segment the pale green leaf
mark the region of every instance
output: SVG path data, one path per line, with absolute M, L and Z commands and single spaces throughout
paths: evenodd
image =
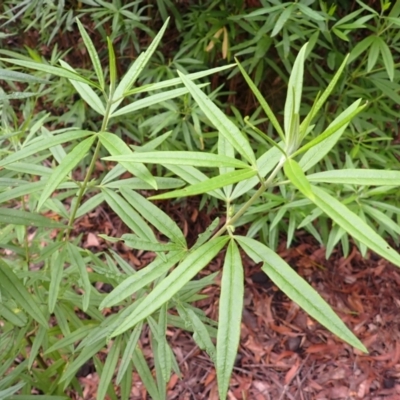
M 107 358 L 101 375 L 99 384 L 97 389 L 97 393 L 96 400 L 104 400 L 107 392 L 108 387 L 110 384 L 116 369 L 116 366 L 119 358 L 121 342 L 121 338 L 119 337 L 112 343 L 111 347 L 108 351 Z
M 127 144 L 121 139 L 117 135 L 107 132 L 102 132 L 98 135 L 102 144 L 113 157 L 124 155 L 129 155 L 134 154 Z M 144 165 L 140 163 L 130 163 L 122 161 L 120 163 L 125 169 L 131 173 L 149 184 L 153 189 L 157 189 L 157 183 L 155 179 Z
M 222 400 L 226 398 L 230 382 L 230 378 L 237 354 L 238 347 L 240 339 L 241 325 L 244 291 L 244 276 L 242 262 L 238 247 L 232 239 L 226 252 L 221 283 L 221 290 L 219 311 L 216 358 L 216 366 L 219 395 Z
M 130 204 L 149 222 L 162 233 L 175 243 L 180 245 L 185 248 L 186 246 L 186 240 L 184 235 L 176 223 L 164 212 L 158 207 L 153 204 L 148 200 L 135 191 L 122 187 L 121 189 L 121 193 Z
M 116 383 L 119 384 L 123 378 L 124 375 L 131 361 L 131 359 L 135 350 L 141 334 L 143 325 L 142 323 L 139 323 L 134 329 L 130 335 L 129 339 L 126 344 L 126 345 L 121 361 L 116 379 Z
M 146 318 L 159 308 L 170 299 L 204 267 L 215 257 L 229 239 L 226 237 L 219 237 L 211 240 L 191 253 L 165 278 L 152 290 L 148 296 L 144 298 L 136 308 L 120 325 L 111 335 L 116 336 L 124 332 L 134 326 L 139 322 Z
M 86 155 L 92 146 L 95 136 L 90 136 L 92 137 L 87 138 L 74 147 L 64 158 L 60 164 L 54 169 L 52 174 L 48 179 L 38 202 L 37 209 L 39 211 L 45 202 L 51 195 L 54 191 L 66 177 L 79 163 Z
M 35 213 L 21 210 L 15 209 L 0 208 L 0 223 L 7 225 L 19 225 L 40 227 L 57 228 L 65 229 L 67 227 L 63 224 L 55 222 L 50 219 Z
M 203 91 L 202 91 L 182 73 L 178 72 L 180 77 L 194 99 L 204 113 L 218 130 L 232 145 L 251 165 L 255 165 L 255 156 L 248 141 L 247 140 L 233 122 L 208 98 Z
M 109 157 L 104 157 L 104 159 L 114 161 L 128 163 L 152 163 L 164 165 L 164 164 L 181 165 L 186 165 L 208 167 L 225 167 L 248 168 L 248 164 L 234 158 L 223 155 L 202 152 L 186 151 L 156 151 L 154 152 L 132 153 L 125 155 L 121 155 Z
M 188 93 L 188 89 L 184 88 L 178 88 L 148 96 L 142 99 L 137 100 L 130 104 L 116 111 L 110 115 L 110 119 L 114 117 L 119 116 L 146 108 L 151 106 L 174 98 L 179 97 L 187 93 Z M 207 84 L 200 84 L 199 87 L 203 87 Z
M 93 67 L 97 76 L 100 86 L 103 89 L 105 86 L 104 76 L 100 60 L 97 52 L 92 41 L 78 18 L 77 17 L 76 21 L 81 35 L 92 62 Z
M 170 18 L 168 18 L 150 45 L 145 52 L 140 54 L 124 76 L 118 85 L 113 96 L 113 100 L 114 102 L 111 108 L 111 114 L 119 105 L 123 99 L 127 92 L 135 82 L 142 71 L 148 63 L 156 48 L 159 44 L 164 33 L 167 27 Z
M 27 82 L 36 83 L 40 83 L 45 84 L 50 82 L 48 81 L 28 74 L 10 70 L 8 69 L 4 69 L 0 68 L 0 79 L 3 80 L 8 81 Z
M 47 329 L 48 327 L 48 321 L 42 312 L 33 296 L 29 293 L 25 286 L 16 275 L 8 264 L 0 258 L 0 286 L 3 292 L 7 293 L 10 297 L 22 307 L 22 309 L 41 325 Z
M 235 238 L 246 253 L 255 263 L 264 262 L 262 269 L 270 278 L 286 295 L 300 306 L 311 316 L 337 336 L 354 347 L 363 351 L 368 352 L 365 347 L 346 326 L 319 294 L 285 262 L 282 258 L 269 248 L 263 244 L 253 239 L 247 237 L 237 236 Z
M 199 183 L 193 185 L 183 189 L 179 189 L 174 191 L 159 195 L 153 196 L 149 198 L 153 200 L 160 199 L 183 197 L 206 193 L 219 188 L 248 179 L 256 175 L 256 171 L 252 169 L 244 169 L 224 174 Z
M 285 174 L 289 179 L 293 185 L 297 187 L 303 194 L 311 200 L 315 198 L 311 186 L 304 173 L 299 165 L 295 160 L 291 159 L 287 159 L 284 165 L 284 170 Z
M 320 188 L 313 186 L 314 199 L 310 199 L 326 214 L 349 234 L 375 252 L 394 264 L 400 267 L 400 257 L 399 253 L 389 246 L 387 242 L 380 236 L 358 216 L 351 211 L 344 205 L 334 197 L 328 194 L 327 192 Z
M 377 170 L 373 169 L 344 169 L 342 170 L 330 170 L 307 175 L 307 179 L 311 182 L 319 182 L 339 184 L 346 184 L 370 186 L 400 186 L 400 171 Z
M 116 287 L 104 298 L 99 307 L 100 311 L 101 310 L 107 307 L 111 307 L 119 303 L 139 290 L 164 274 L 183 258 L 186 252 L 172 252 L 168 254 L 166 262 L 159 256 L 147 266 L 139 271 L 135 274 L 128 277 Z
M 284 110 L 284 128 L 286 140 L 286 145 L 288 149 L 292 149 L 297 143 L 298 139 L 297 134 L 299 133 L 295 131 L 295 122 L 300 111 L 301 99 L 303 86 L 304 62 L 307 46 L 307 42 L 300 50 L 296 58 L 289 80 L 285 105 Z
M 83 130 L 79 130 L 77 131 L 69 131 L 62 134 L 55 135 L 52 137 L 39 137 L 33 141 L 27 146 L 16 152 L 8 156 L 4 159 L 0 161 L 0 167 L 3 167 L 7 165 L 26 158 L 43 150 L 45 150 L 63 143 L 73 141 L 85 137 L 89 135 L 93 135 L 94 132 Z
M 100 89 L 98 84 L 89 80 L 74 72 L 68 70 L 64 68 L 61 68 L 37 62 L 21 60 L 4 58 L 0 58 L 0 60 L 9 63 L 27 68 L 44 72 L 61 77 L 62 77 L 80 82 L 96 87 Z
M 283 131 L 279 123 L 272 110 L 269 106 L 267 102 L 250 77 L 242 66 L 236 58 L 236 61 L 239 69 L 256 98 L 274 127 L 280 137 L 282 141 L 285 141 L 285 136 Z
M 140 237 L 145 240 L 152 242 L 157 242 L 157 241 L 153 232 L 146 223 L 140 216 L 129 204 L 126 200 L 119 195 L 113 191 L 106 188 L 102 188 L 105 200 L 113 210 L 130 229 Z
M 71 80 L 70 82 L 74 87 L 84 101 L 95 111 L 99 114 L 103 116 L 105 115 L 105 108 L 103 103 L 100 98 L 92 88 L 88 84 Z M 73 68 L 67 63 L 61 60 L 60 59 L 60 64 L 66 69 L 75 72 Z

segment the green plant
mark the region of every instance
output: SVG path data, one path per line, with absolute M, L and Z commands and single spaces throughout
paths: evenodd
M 319 164 L 338 141 L 348 125 L 367 106 L 356 99 L 313 139 L 314 121 L 349 63 L 346 57 L 326 89 L 314 102 L 308 114 L 300 121 L 304 63 L 308 45 L 302 47 L 293 66 L 288 85 L 282 128 L 268 104 L 240 63 L 236 63 L 280 139 L 276 141 L 256 127 L 252 118 L 242 120 L 261 145 L 256 155 L 249 140 L 193 81 L 216 71 L 210 70 L 134 88 L 134 83 L 149 61 L 165 30 L 165 24 L 147 50 L 139 56 L 118 84 L 113 46 L 108 39 L 109 65 L 108 84 L 93 44 L 81 23 L 79 29 L 91 59 L 97 81 L 78 73 L 63 60 L 60 67 L 21 59 L 1 59 L 7 63 L 44 73 L 40 78 L 8 69 L 0 71 L 2 80 L 45 84 L 49 74 L 68 79 L 79 95 L 103 120 L 97 131 L 68 128 L 51 131 L 45 127 L 46 115 L 36 116 L 28 100 L 26 106 L 30 119 L 22 128 L 7 122 L 0 176 L 4 190 L 0 195 L 0 202 L 21 199 L 19 208 L 1 208 L 0 213 L 2 246 L 13 254 L 0 260 L 1 315 L 4 322 L 1 335 L 1 372 L 9 375 L 0 381 L 0 396 L 6 398 L 20 391 L 20 398 L 37 390 L 58 399 L 68 387 L 81 391 L 74 374 L 91 357 L 101 378 L 97 398 L 118 398 L 111 381 L 120 359 L 116 382 L 120 387 L 120 398 L 128 398 L 133 366 L 137 370 L 152 399 L 164 399 L 166 384 L 172 370 L 179 374 L 179 369 L 165 336 L 167 324 L 194 331 L 194 339 L 216 364 L 220 397 L 225 399 L 239 340 L 244 284 L 240 249 L 256 262 L 278 287 L 322 324 L 343 340 L 363 351 L 367 350 L 311 286 L 293 271 L 289 265 L 257 236 L 264 226 L 253 222 L 246 236 L 235 234 L 235 227 L 257 220 L 265 221 L 264 214 L 282 202 L 284 211 L 290 210 L 289 231 L 292 235 L 301 215 L 303 224 L 313 230 L 312 221 L 323 213 L 332 220 L 336 239 L 348 233 L 361 245 L 369 248 L 400 267 L 400 257 L 356 212 L 361 210 L 372 218 L 383 218 L 377 209 L 364 205 L 366 201 L 389 191 L 399 183 L 400 172 L 346 167 L 305 174 Z M 112 119 L 181 96 L 188 92 L 218 132 L 216 152 L 156 150 L 168 141 L 168 132 L 132 149 L 118 136 L 108 131 Z M 111 242 L 122 241 L 130 248 L 153 251 L 157 256 L 146 268 L 136 271 L 114 251 L 94 253 L 81 247 L 80 238 L 71 235 L 75 220 L 102 203 L 106 203 L 132 232 L 119 238 L 103 237 Z M 205 193 L 223 202 L 227 217 L 222 225 L 216 220 L 189 249 L 184 234 L 175 222 L 149 200 L 176 198 Z M 225 248 L 218 327 L 191 303 L 203 297 L 198 291 L 213 282 L 215 274 L 199 280 L 191 280 Z M 145 325 L 149 326 L 156 373 L 155 381 L 137 343 Z M 119 163 L 98 178 L 94 172 L 98 158 Z M 328 184 L 338 191 L 350 185 L 356 189 L 343 201 L 337 201 Z M 16 94 L 5 94 L 3 100 L 8 122 L 17 120 L 7 103 Z M 105 295 L 93 286 L 94 282 L 108 283 L 115 288 Z M 151 93 L 146 97 L 121 106 L 124 98 L 139 93 Z M 140 190 L 174 190 L 145 199 Z M 270 231 L 280 222 L 284 212 L 273 213 Z M 159 164 L 158 177 L 151 174 L 148 164 Z M 104 364 L 98 352 L 108 346 L 108 353 Z M 384 221 L 394 233 L 398 229 L 387 216 Z M 12 369 L 14 359 L 20 355 L 25 360 Z M 117 306 L 111 316 L 100 312 Z M 159 240 L 153 229 L 167 238 L 167 242 Z M 127 170 L 134 178 L 119 178 Z M 181 84 L 180 88 L 157 92 Z

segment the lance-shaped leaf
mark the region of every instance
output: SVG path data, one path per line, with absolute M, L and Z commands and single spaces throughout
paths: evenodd
M 113 377 L 119 357 L 121 344 L 121 339 L 119 336 L 112 344 L 111 349 L 109 349 L 104 367 L 100 377 L 100 382 L 97 390 L 97 394 L 96 399 L 99 400 L 103 400 L 105 397 L 109 386 Z
M 33 226 L 37 227 L 60 228 L 66 228 L 66 226 L 60 223 L 55 222 L 50 219 L 35 213 L 21 210 L 13 209 L 0 208 L 0 223 L 7 225 L 14 225 Z
M 297 162 L 291 159 L 287 159 L 284 165 L 284 170 L 285 174 L 290 180 L 293 184 L 296 187 L 307 197 L 312 200 L 314 197 L 314 195 L 310 184 L 303 172 L 301 168 Z
M 102 132 L 98 134 L 102 144 L 113 157 L 129 155 L 134 154 L 127 144 L 120 139 L 117 135 L 107 132 Z M 155 179 L 151 174 L 147 168 L 141 163 L 132 163 L 121 161 L 119 162 L 125 169 L 131 173 L 149 184 L 152 188 L 157 189 L 157 183 Z
M 62 161 L 54 170 L 50 177 L 48 179 L 45 188 L 44 188 L 38 203 L 37 210 L 40 210 L 43 205 L 46 201 L 65 178 L 72 170 L 86 155 L 90 149 L 96 136 L 92 136 L 87 138 L 80 143 L 74 147 L 74 149 L 67 154 Z
M 343 204 L 334 197 L 330 195 L 324 190 L 315 186 L 311 186 L 312 194 L 310 195 L 309 187 L 305 186 L 303 182 L 306 178 L 299 166 L 296 170 L 297 175 L 303 175 L 292 180 L 289 172 L 288 176 L 291 181 L 297 188 L 326 214 L 349 234 L 375 252 L 388 260 L 394 264 L 400 267 L 400 255 L 379 235 L 357 215 L 350 210 Z M 290 163 L 294 165 L 295 160 Z
M 256 97 L 258 101 L 280 137 L 282 141 L 285 141 L 285 136 L 283 131 L 279 123 L 272 110 L 269 106 L 267 102 L 250 77 L 236 58 L 236 61 L 240 71 L 245 79 L 251 90 Z
M 239 154 L 241 154 L 251 165 L 255 165 L 256 159 L 249 143 L 236 126 L 196 85 L 183 74 L 178 71 L 178 73 L 184 84 L 186 86 L 196 102 L 220 133 L 229 141 Z
M 129 154 L 109 157 L 105 157 L 104 159 L 114 161 L 128 163 L 152 163 L 164 165 L 164 164 L 179 165 L 186 165 L 208 167 L 219 167 L 217 168 L 225 167 L 248 168 L 249 165 L 241 161 L 234 158 L 219 154 L 214 154 L 201 152 L 187 151 L 157 151 L 153 152 L 134 153 L 130 152 Z
M 148 200 L 136 192 L 127 188 L 121 187 L 121 193 L 130 204 L 148 221 L 162 233 L 175 243 L 175 247 L 178 244 L 185 248 L 186 245 L 186 240 L 184 235 L 176 223 L 165 213 L 158 207 L 153 204 Z
M 361 99 L 356 101 L 344 111 L 329 125 L 325 131 L 293 153 L 291 157 L 294 157 L 308 150 L 310 150 L 302 157 L 305 159 L 300 161 L 300 165 L 307 170 L 321 160 L 330 150 L 334 146 L 348 124 L 351 120 L 365 108 L 367 104 L 359 106 Z
M 119 105 L 123 99 L 126 93 L 136 81 L 139 75 L 145 67 L 149 61 L 155 50 L 160 42 L 169 22 L 169 18 L 168 18 L 150 45 L 145 52 L 140 54 L 124 76 L 118 85 L 114 93 L 113 98 L 114 103 L 111 107 L 111 114 Z
M 240 254 L 236 243 L 232 240 L 228 247 L 225 258 L 221 283 L 221 290 L 219 312 L 216 357 L 216 366 L 219 395 L 221 399 L 226 399 L 227 393 L 240 339 L 242 312 L 243 307 L 244 285 L 244 279 L 243 268 Z
M 92 62 L 93 67 L 97 76 L 100 86 L 103 89 L 105 85 L 103 72 L 100 60 L 97 52 L 92 41 L 81 23 L 79 19 L 76 19 L 77 25 L 85 45 L 86 49 L 87 49 Z
M 296 58 L 290 77 L 288 85 L 287 94 L 284 111 L 284 128 L 287 147 L 292 147 L 292 143 L 297 143 L 298 139 L 296 136 L 299 133 L 295 131 L 295 121 L 300 112 L 300 108 L 303 84 L 304 66 L 304 62 L 307 46 L 307 42 L 301 49 Z
M 330 81 L 329 84 L 321 96 L 317 100 L 307 116 L 303 121 L 300 126 L 300 132 L 303 139 L 306 134 L 309 125 L 328 98 L 332 91 L 336 85 L 348 61 L 350 54 L 348 54 L 343 61 L 341 65 L 338 70 L 334 76 Z
M 147 266 L 136 273 L 128 277 L 111 291 L 103 300 L 98 308 L 101 310 L 107 307 L 112 307 L 142 288 L 161 276 L 169 270 L 184 257 L 185 252 L 173 252 L 169 253 L 166 260 L 159 256 Z
M 28 314 L 41 325 L 45 328 L 48 328 L 48 322 L 42 312 L 33 296 L 29 292 L 21 281 L 16 275 L 8 264 L 0 258 L 0 286 L 2 290 L 6 293 L 16 302 L 22 307 L 24 311 Z
M 21 60 L 4 58 L 0 58 L 0 60 L 9 63 L 27 68 L 44 72 L 61 77 L 62 77 L 80 82 L 85 83 L 94 87 L 101 88 L 98 84 L 87 79 L 76 73 L 66 69 L 57 67 L 42 63 L 30 61 Z
M 163 304 L 169 300 L 204 267 L 209 263 L 222 248 L 229 239 L 226 237 L 219 237 L 211 240 L 191 253 L 165 278 L 158 284 L 148 296 L 144 298 L 131 314 L 121 323 L 111 336 L 116 336 L 124 332 L 134 326 L 160 308 Z
M 151 106 L 174 98 L 179 97 L 187 93 L 188 93 L 188 89 L 184 88 L 178 88 L 148 96 L 142 99 L 134 101 L 134 102 L 116 111 L 110 115 L 110 118 L 114 117 L 119 116 L 146 108 Z M 203 87 L 208 84 L 200 84 L 199 87 Z
M 0 68 L 0 80 L 11 81 L 23 82 L 40 83 L 49 83 L 49 81 L 28 74 L 10 70 Z
M 310 315 L 337 336 L 354 347 L 364 352 L 368 352 L 365 347 L 346 326 L 321 296 L 282 259 L 279 255 L 263 244 L 251 238 L 236 235 L 236 239 L 242 248 L 250 258 L 257 263 L 264 262 L 262 269 L 270 278 L 288 297 L 294 301 Z
M 32 141 L 28 146 L 24 147 L 20 150 L 8 156 L 4 159 L 0 161 L 0 167 L 3 167 L 7 165 L 24 159 L 43 150 L 45 150 L 63 143 L 73 141 L 85 137 L 89 135 L 93 135 L 93 132 L 84 130 L 80 130 L 76 131 L 69 131 L 65 133 L 56 135 L 52 137 L 40 137 Z
M 157 242 L 154 233 L 146 223 L 135 210 L 131 207 L 127 201 L 114 191 L 104 188 L 102 188 L 105 200 L 113 210 L 130 229 L 140 237 L 145 240 L 152 242 Z
M 74 80 L 70 80 L 70 82 L 74 87 L 84 101 L 94 110 L 100 115 L 104 116 L 105 112 L 105 107 L 101 100 L 94 90 L 86 83 L 78 82 Z M 61 60 L 60 61 L 61 65 L 66 69 L 73 71 L 75 70 L 67 63 Z
M 193 185 L 186 188 L 177 190 L 160 195 L 153 196 L 148 199 L 163 199 L 190 196 L 208 192 L 234 183 L 239 182 L 252 177 L 256 175 L 256 171 L 252 169 L 242 169 L 244 170 L 235 171 L 227 173 Z
M 308 181 L 313 182 L 319 182 L 341 184 L 346 184 L 370 186 L 400 186 L 400 171 L 394 171 L 370 169 L 344 169 L 342 170 L 333 170 L 320 172 L 308 175 L 307 176 Z

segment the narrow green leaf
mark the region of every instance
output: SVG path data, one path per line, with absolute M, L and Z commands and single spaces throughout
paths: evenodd
M 176 223 L 165 213 L 158 207 L 153 204 L 148 200 L 136 192 L 127 188 L 121 187 L 121 193 L 130 204 L 149 222 L 158 230 L 174 242 L 185 248 L 186 246 L 186 240 L 184 235 Z
M 247 255 L 257 263 L 264 262 L 262 269 L 279 288 L 291 299 L 304 309 L 308 314 L 314 318 L 329 330 L 344 341 L 366 353 L 368 351 L 365 347 L 354 335 L 334 312 L 321 296 L 282 259 L 279 255 L 263 244 L 251 238 L 236 235 L 236 239 Z
M 119 116 L 146 108 L 151 106 L 174 98 L 179 97 L 189 92 L 189 90 L 185 88 L 178 88 L 148 96 L 142 99 L 137 100 L 134 102 L 116 111 L 110 115 L 110 119 L 114 117 Z M 200 84 L 199 87 L 203 87 L 208 84 Z
M 47 334 L 48 328 L 48 327 L 39 326 L 39 327 L 34 340 L 32 344 L 28 361 L 28 369 L 31 370 L 33 364 L 45 339 Z
M 134 94 L 152 91 L 164 89 L 168 87 L 174 86 L 182 84 L 182 79 L 178 78 L 171 79 L 155 83 L 145 85 L 137 87 L 136 88 L 125 93 L 126 96 Z M 229 64 L 231 65 L 226 65 L 219 67 L 208 69 L 204 71 L 197 72 L 186 75 L 187 78 L 191 80 L 199 79 L 205 77 L 209 75 L 213 75 L 220 72 L 233 67 L 237 64 Z
M 204 267 L 209 263 L 222 248 L 229 238 L 225 237 L 219 237 L 211 240 L 191 253 L 165 278 L 152 290 L 148 296 L 144 298 L 131 315 L 125 319 L 117 329 L 113 332 L 111 336 L 116 336 L 124 332 L 134 326 L 139 322 L 146 318 L 159 308 L 170 299 Z
M 154 400 L 164 400 L 160 396 L 156 385 L 151 372 L 147 364 L 142 352 L 139 348 L 136 348 L 133 354 L 132 360 L 141 380 L 143 383 L 150 396 Z
M 236 357 L 240 339 L 241 325 L 244 291 L 244 278 L 242 262 L 238 247 L 232 239 L 226 252 L 221 283 L 221 290 L 219 310 L 218 328 L 216 358 L 216 366 L 219 395 L 221 399 L 225 399 L 229 388 L 230 378 Z
M 186 252 L 172 252 L 167 255 L 167 260 L 164 260 L 159 256 L 147 266 L 136 273 L 128 277 L 106 296 L 100 304 L 99 309 L 101 310 L 107 307 L 111 307 L 119 303 L 139 290 L 164 274 L 183 258 Z
M 326 214 L 349 234 L 375 252 L 396 265 L 400 267 L 400 255 L 392 248 L 388 244 L 384 239 L 380 236 L 358 216 L 351 211 L 344 205 L 334 197 L 330 195 L 322 189 L 317 187 L 313 186 L 314 199 L 309 199 L 312 201 Z
M 298 132 L 293 131 L 294 129 L 294 123 L 296 118 L 299 114 L 300 110 L 301 101 L 303 85 L 304 65 L 304 61 L 307 47 L 307 42 L 300 50 L 296 58 L 289 80 L 285 105 L 284 112 L 284 128 L 287 148 L 292 148 L 297 144 L 298 140 L 296 136 Z
M 105 86 L 104 76 L 100 60 L 98 54 L 92 41 L 78 18 L 77 17 L 76 21 L 81 35 L 92 62 L 93 67 L 97 76 L 100 86 L 103 89 Z
M 380 39 L 378 36 L 374 36 L 374 40 L 369 48 L 367 66 L 367 72 L 370 72 L 373 68 L 378 60 L 380 48 Z
M 54 170 L 50 177 L 48 179 L 45 187 L 38 202 L 37 208 L 38 212 L 42 207 L 45 202 L 59 185 L 72 170 L 86 155 L 90 149 L 95 139 L 95 136 L 90 136 L 92 137 L 87 138 L 80 143 L 74 147 L 74 149 L 67 154 L 62 161 Z
M 116 85 L 117 78 L 116 61 L 114 49 L 111 39 L 107 36 L 107 43 L 109 59 L 110 90 L 109 89 L 110 95 L 110 97 L 113 98 L 114 93 Z
M 48 298 L 48 304 L 49 312 L 53 314 L 57 300 L 64 269 L 64 265 L 65 257 L 64 249 L 59 249 L 52 253 L 50 260 L 51 281 L 50 282 Z
M 71 243 L 67 243 L 67 248 L 69 256 L 69 261 L 72 265 L 76 265 L 78 269 L 83 286 L 84 293 L 83 296 L 83 301 L 82 308 L 84 312 L 88 309 L 90 301 L 90 295 L 92 286 L 90 281 L 88 272 L 83 258 L 80 253 L 79 248 Z
M 291 159 L 287 159 L 284 165 L 284 170 L 285 174 L 289 179 L 295 187 L 296 187 L 308 198 L 313 201 L 314 195 L 311 186 L 304 173 L 299 165 L 295 160 Z
M 50 138 L 48 137 L 40 137 L 31 142 L 29 145 L 14 153 L 9 155 L 4 159 L 0 161 L 0 167 L 3 167 L 7 165 L 24 159 L 43 150 L 45 150 L 63 143 L 72 141 L 94 134 L 94 132 L 83 130 L 79 130 L 75 131 L 69 131 L 65 133 L 56 135 Z
M 96 87 L 100 89 L 98 84 L 87 79 L 76 73 L 63 68 L 56 67 L 41 63 L 37 62 L 4 58 L 0 58 L 0 60 L 9 63 L 27 68 L 44 72 L 61 77 L 62 77 L 80 82 Z
M 136 249 L 149 251 L 158 252 L 176 251 L 181 249 L 181 247 L 174 243 L 167 243 L 151 242 L 142 240 L 137 236 L 133 234 L 124 234 L 121 238 L 124 242 L 126 246 Z M 108 237 L 104 235 L 99 235 L 107 240 Z M 114 238 L 111 239 L 115 240 Z
M 65 396 L 47 395 L 38 395 L 34 394 L 36 395 L 15 395 L 8 397 L 7 396 L 7 400 L 69 400 L 70 398 Z
M 226 167 L 249 168 L 248 164 L 234 158 L 222 155 L 201 152 L 187 151 L 154 151 L 156 152 L 133 153 L 110 157 L 104 157 L 104 159 L 118 162 L 133 163 L 152 163 L 164 165 L 164 164 L 181 165 L 186 165 L 208 167 Z
M 272 110 L 269 106 L 267 102 L 250 77 L 242 66 L 237 59 L 235 59 L 238 67 L 254 95 L 255 95 L 258 101 L 280 137 L 282 141 L 285 141 L 285 136 L 283 131 L 279 123 Z
M 309 142 L 293 153 L 292 156 L 293 157 L 315 147 L 312 153 L 314 155 L 312 159 L 308 164 L 306 168 L 302 168 L 306 171 L 309 167 L 311 161 L 313 166 L 314 165 L 329 152 L 330 148 L 325 144 L 329 143 L 333 147 L 339 137 L 337 137 L 338 132 L 343 128 L 345 129 L 350 121 L 366 107 L 367 103 L 363 105 L 359 106 L 361 99 L 357 100 L 337 117 L 328 127 L 325 131 Z M 326 139 L 334 135 L 335 135 L 336 140 L 331 142 L 325 142 Z M 318 144 L 321 144 L 321 147 L 317 147 Z M 299 164 L 302 165 L 302 160 Z M 325 151 L 325 153 L 321 152 Z
M 10 70 L 8 69 L 4 69 L 0 68 L 0 80 L 11 81 L 23 82 L 38 83 L 45 84 L 50 82 L 48 80 L 42 79 L 28 74 Z
M 395 70 L 395 67 L 392 54 L 389 47 L 386 43 L 381 37 L 380 40 L 380 52 L 381 52 L 384 65 L 389 77 L 390 81 L 393 82 Z
M 187 308 L 185 311 L 194 332 L 193 337 L 194 340 L 199 347 L 201 349 L 206 351 L 212 361 L 215 362 L 216 360 L 216 350 L 206 326 L 197 315 L 191 308 Z
M 321 182 L 339 184 L 346 184 L 370 186 L 399 186 L 400 180 L 400 171 L 393 171 L 369 169 L 345 169 L 341 170 L 335 170 L 325 171 L 308 175 L 307 176 L 308 181 L 313 182 Z
M 143 323 L 139 323 L 134 329 L 131 334 L 125 348 L 121 361 L 116 379 L 116 383 L 119 385 L 124 375 L 127 370 L 130 363 L 140 337 L 142 331 Z
M 48 322 L 42 312 L 33 296 L 29 293 L 22 282 L 18 278 L 13 271 L 6 262 L 0 259 L 0 286 L 4 292 L 5 292 L 22 307 L 24 311 L 40 324 L 47 329 L 48 325 Z
M 7 225 L 14 225 L 33 226 L 37 227 L 58 228 L 65 228 L 67 227 L 63 224 L 55 222 L 50 219 L 35 213 L 21 210 L 14 209 L 0 208 L 0 223 Z
M 112 378 L 116 369 L 116 366 L 119 358 L 121 341 L 121 337 L 118 337 L 112 344 L 108 352 L 107 358 L 100 378 L 99 387 L 98 385 L 96 400 L 104 400 L 107 393 L 108 386 L 110 385 Z
M 318 112 L 325 103 L 332 91 L 336 85 L 348 61 L 350 55 L 348 54 L 344 59 L 341 65 L 338 70 L 334 76 L 330 81 L 329 84 L 323 93 L 319 98 L 310 112 L 310 116 L 307 116 L 303 121 L 300 126 L 300 131 L 304 139 L 309 124 L 317 114 Z
M 161 308 L 159 312 L 158 328 L 157 347 L 157 354 L 163 380 L 167 383 L 169 379 L 171 374 L 172 363 L 171 350 L 169 345 L 166 339 L 167 323 L 167 316 L 168 302 L 166 302 Z
M 232 145 L 251 165 L 255 165 L 255 161 L 256 161 L 254 153 L 248 141 L 234 124 L 197 86 L 184 75 L 178 71 L 180 77 L 194 99 L 201 109 L 217 129 Z
M 119 105 L 128 91 L 136 81 L 138 77 L 150 59 L 160 42 L 169 22 L 169 18 L 168 18 L 150 45 L 144 53 L 141 53 L 129 69 L 120 82 L 114 93 L 113 98 L 114 103 L 111 108 L 111 114 Z
M 85 346 L 77 358 L 71 363 L 68 366 L 61 377 L 60 382 L 64 382 L 64 391 L 76 374 L 80 367 L 103 348 L 105 344 L 105 340 L 101 339 L 94 342 Z
M 130 229 L 140 237 L 145 240 L 152 242 L 157 242 L 157 241 L 153 232 L 146 223 L 140 216 L 129 204 L 126 200 L 119 195 L 113 191 L 105 188 L 102 188 L 105 200 L 113 210 Z
M 282 13 L 279 14 L 279 16 L 274 25 L 274 27 L 271 33 L 271 37 L 275 36 L 281 31 L 285 24 L 291 16 L 292 13 L 294 9 L 294 4 L 290 4 L 289 6 L 284 9 Z
M 117 135 L 107 132 L 102 132 L 98 135 L 102 144 L 113 157 L 120 157 L 124 155 L 130 155 L 134 154 L 127 144 L 123 141 Z M 120 164 L 128 171 L 150 185 L 153 189 L 157 189 L 157 183 L 155 179 L 144 165 L 140 163 L 132 163 L 121 161 Z
M 244 169 L 224 174 L 196 184 L 189 186 L 186 188 L 177 190 L 163 194 L 149 197 L 153 200 L 159 199 L 163 199 L 190 196 L 209 192 L 216 189 L 223 187 L 227 185 L 239 182 L 250 178 L 256 175 L 256 171 L 252 169 Z
M 88 84 L 71 80 L 70 82 L 81 97 L 91 108 L 99 114 L 103 116 L 105 115 L 105 108 L 103 103 L 100 98 L 92 88 Z M 73 68 L 67 63 L 61 60 L 60 59 L 60 64 L 66 69 L 75 72 Z

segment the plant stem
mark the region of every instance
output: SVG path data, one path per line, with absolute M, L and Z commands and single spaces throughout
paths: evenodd
M 213 239 L 223 234 L 227 230 L 229 226 L 233 225 L 257 200 L 261 195 L 261 194 L 265 192 L 272 183 L 273 180 L 281 169 L 287 158 L 282 156 L 279 162 L 271 173 L 267 180 L 265 182 L 261 182 L 261 186 L 253 195 L 240 209 L 235 215 L 230 218 L 228 218 L 224 225 L 213 235 Z
M 94 153 L 90 164 L 83 182 L 79 190 L 78 194 L 77 199 L 71 212 L 66 232 L 65 233 L 65 240 L 68 240 L 72 229 L 76 214 L 81 202 L 89 181 L 92 175 L 96 162 L 98 158 L 101 147 L 101 143 L 98 138 Z M 106 131 L 107 127 L 112 104 L 112 95 L 111 93 L 107 103 L 106 108 L 100 132 Z

